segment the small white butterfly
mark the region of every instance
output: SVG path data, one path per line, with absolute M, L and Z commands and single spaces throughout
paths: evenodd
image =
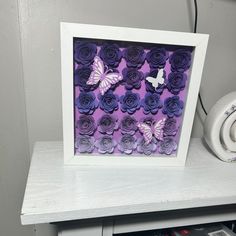
M 149 82 L 150 82 L 155 89 L 160 85 L 164 84 L 164 76 L 163 78 L 164 73 L 164 69 L 160 69 L 158 72 L 157 76 L 155 79 L 154 77 L 150 77 L 150 76 L 145 79 Z

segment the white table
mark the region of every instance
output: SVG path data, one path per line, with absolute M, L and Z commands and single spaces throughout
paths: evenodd
M 115 233 L 120 233 L 203 223 L 216 222 L 236 219 L 236 163 L 232 164 L 222 162 L 207 150 L 200 139 L 192 139 L 190 146 L 186 167 L 132 168 L 119 168 L 97 167 L 63 166 L 62 142 L 39 142 L 35 146 L 28 178 L 21 215 L 22 224 L 58 223 L 59 229 L 59 234 L 64 236 L 85 235 L 111 235 Z

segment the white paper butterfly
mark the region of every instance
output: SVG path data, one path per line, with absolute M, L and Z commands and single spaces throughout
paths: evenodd
M 158 121 L 150 126 L 148 124 L 144 123 L 138 123 L 137 125 L 139 129 L 143 134 L 144 139 L 146 144 L 149 144 L 152 140 L 153 135 L 159 140 L 163 140 L 163 129 L 165 122 L 166 119 L 164 118 Z
M 158 73 L 156 78 L 152 77 L 150 77 L 150 76 L 145 79 L 149 82 L 150 82 L 155 89 L 160 85 L 164 84 L 164 79 L 163 77 L 164 73 L 164 69 L 160 69 L 158 72 Z
M 105 68 L 102 60 L 97 56 L 95 56 L 93 66 L 93 70 L 87 82 L 87 85 L 94 85 L 100 82 L 99 87 L 102 96 L 103 95 L 104 95 L 107 90 L 111 87 L 111 85 L 115 84 L 123 79 L 122 75 L 118 73 L 108 73 L 112 70 L 109 70 L 105 71 Z

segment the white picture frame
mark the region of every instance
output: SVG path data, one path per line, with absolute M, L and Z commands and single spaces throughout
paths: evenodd
M 95 25 L 71 23 L 62 22 L 60 26 L 61 38 L 61 63 L 62 85 L 63 124 L 64 159 L 64 163 L 70 165 L 79 164 L 79 165 L 132 166 L 184 166 L 186 159 L 193 121 L 195 112 L 200 84 L 207 47 L 209 35 L 177 32 L 164 31 L 145 29 L 118 27 Z M 73 85 L 73 75 L 74 71 L 73 64 L 73 39 L 76 37 L 80 38 L 99 39 L 125 41 L 162 44 L 184 46 L 193 46 L 194 50 L 191 69 L 191 77 L 188 89 L 188 93 L 183 116 L 183 120 L 179 140 L 178 149 L 175 157 L 144 157 L 140 156 L 136 158 L 132 157 L 122 158 L 112 155 L 92 155 L 88 154 L 75 155 L 74 138 L 74 108 Z

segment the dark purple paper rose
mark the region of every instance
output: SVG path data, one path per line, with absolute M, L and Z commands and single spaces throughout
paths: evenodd
M 164 115 L 165 113 L 168 117 L 172 117 L 174 116 L 179 117 L 182 113 L 182 109 L 183 111 L 184 104 L 182 100 L 180 100 L 179 96 L 172 96 L 174 97 L 169 97 L 164 100 L 164 106 L 162 111 Z
M 98 121 L 98 128 L 99 132 L 105 134 L 109 134 L 109 135 L 113 134 L 114 131 L 118 129 L 118 125 L 117 120 L 119 120 L 115 117 L 111 115 L 107 114 L 103 115 Z
M 91 153 L 94 149 L 95 145 L 95 141 L 94 137 L 88 136 L 78 136 L 76 139 L 75 143 L 75 147 L 79 153 Z
M 175 136 L 178 130 L 177 126 L 177 122 L 175 118 L 167 118 L 165 122 L 165 124 L 163 128 L 163 132 L 164 136 Z
M 134 93 L 130 91 L 127 91 L 124 95 L 120 97 L 121 108 L 122 112 L 128 112 L 129 114 L 133 114 L 134 112 L 140 108 L 140 95 L 138 93 Z
M 177 144 L 173 138 L 174 137 L 164 137 L 162 141 L 160 141 L 158 149 L 159 153 L 169 155 L 173 153 L 173 152 L 177 150 Z
M 144 111 L 143 111 L 146 115 L 150 113 L 152 114 L 156 114 L 158 111 L 163 105 L 162 106 L 162 101 L 160 99 L 160 95 L 156 93 L 153 93 L 147 92 L 144 99 L 142 99 L 141 103 L 141 107 L 142 105 Z
M 113 153 L 114 149 L 115 148 L 117 144 L 115 140 L 113 140 L 112 136 L 105 135 L 101 137 L 97 140 L 96 139 L 95 145 L 98 149 L 98 152 L 103 154 L 108 153 Z
M 118 109 L 118 107 L 119 97 L 115 94 L 113 94 L 112 90 L 108 90 L 104 95 L 99 94 L 98 97 L 100 101 L 99 105 L 101 109 L 108 113 L 112 113 L 114 111 Z
M 161 94 L 162 94 L 163 90 L 165 89 L 165 85 L 167 82 L 166 78 L 166 74 L 165 70 L 163 70 L 163 74 L 164 82 L 163 84 L 158 84 L 158 87 L 155 88 L 152 84 L 153 83 L 151 83 L 145 79 L 146 91 L 149 92 L 153 92 L 151 93 L 155 92 Z M 146 76 L 146 77 L 150 77 L 157 78 L 158 72 L 157 68 L 156 70 L 151 70 Z
M 168 81 L 166 86 L 171 93 L 175 95 L 177 95 L 179 92 L 185 88 L 185 84 L 187 79 L 187 77 L 185 73 L 177 72 L 173 72 L 171 73 L 170 73 L 168 77 Z
M 171 65 L 171 70 L 175 72 L 183 72 L 190 68 L 191 62 L 191 52 L 187 50 L 183 49 L 178 49 L 171 55 L 169 61 Z
M 138 141 L 138 144 L 137 151 L 142 154 L 149 155 L 150 155 L 156 151 L 157 147 L 157 141 L 154 137 L 152 140 L 149 144 L 147 144 L 144 138 L 140 138 Z
M 93 92 L 81 92 L 77 98 L 76 97 L 75 104 L 76 106 L 80 112 L 80 113 L 85 114 L 93 114 L 93 113 L 98 106 L 98 101 L 97 101 L 95 96 Z
M 127 154 L 131 154 L 137 147 L 137 144 L 136 137 L 132 135 L 128 134 L 124 134 L 121 138 L 118 144 L 118 148 L 120 152 Z
M 160 68 L 164 68 L 167 60 L 169 56 L 167 51 L 163 48 L 161 48 L 153 47 L 155 48 L 151 48 L 151 49 L 147 54 L 146 58 L 148 63 L 149 63 L 150 68 L 155 68 L 153 69 Z
M 100 57 L 103 61 L 108 67 L 113 67 L 113 68 L 118 66 L 120 62 L 122 57 L 122 53 L 119 48 L 117 44 L 107 44 L 107 43 L 102 46 L 100 51 L 99 54 Z
M 123 57 L 125 58 L 127 66 L 130 67 L 136 68 L 140 68 L 143 64 L 145 60 L 146 54 L 143 48 L 144 47 L 138 46 L 130 46 L 125 49 L 124 49 L 123 53 Z
M 138 128 L 137 125 L 137 120 L 133 117 L 129 115 L 125 115 L 122 119 L 120 123 L 120 127 L 122 135 L 123 134 L 127 134 L 134 135 Z
M 92 68 L 87 66 L 82 66 L 84 67 L 78 68 L 76 69 L 74 73 L 74 82 L 75 86 L 79 86 L 81 92 L 82 91 L 89 91 L 93 90 L 98 86 L 96 85 L 87 85 L 87 82 L 89 78 L 92 71 Z
M 144 76 L 142 72 L 134 68 L 126 68 L 122 70 L 123 78 L 123 84 L 124 84 L 126 89 L 129 90 L 134 89 L 132 88 L 139 89 L 141 86 L 141 81 L 143 80 Z
M 87 42 L 75 42 L 74 49 L 74 57 L 75 61 L 79 64 L 85 65 L 89 65 L 92 64 L 93 61 L 97 51 L 97 48 L 95 44 Z
M 81 115 L 77 121 L 76 123 L 76 127 L 78 130 L 80 134 L 85 135 L 91 135 L 95 132 L 96 128 L 96 124 L 94 118 L 92 116 L 88 115 Z
M 146 116 L 148 117 L 143 117 L 145 118 L 141 119 L 141 122 L 146 124 L 150 126 L 152 126 L 155 122 L 155 118 L 152 116 Z

